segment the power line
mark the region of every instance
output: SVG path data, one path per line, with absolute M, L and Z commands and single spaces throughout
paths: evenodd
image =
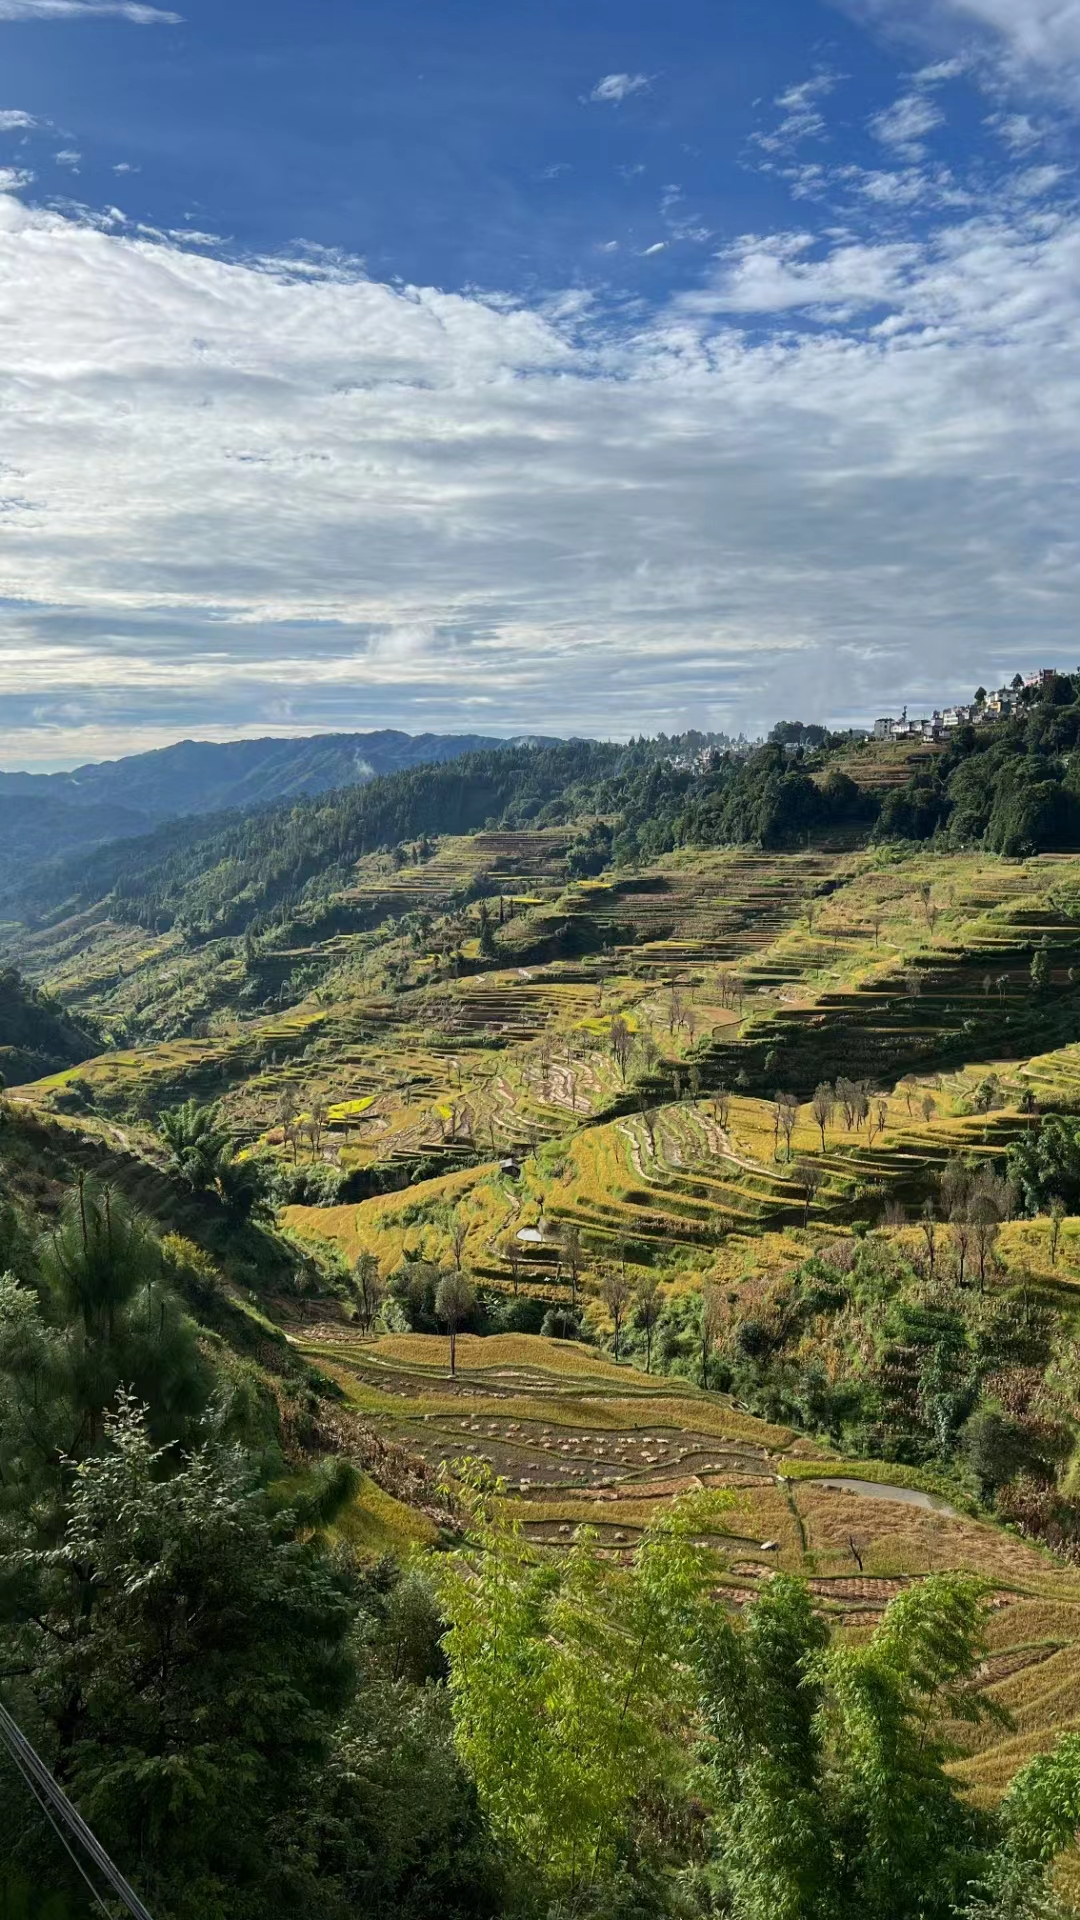
M 135 1920 L 152 1920 L 152 1916 L 110 1858 L 6 1708 L 0 1702 L 0 1740 L 36 1799 L 42 1807 L 102 1910 L 107 1910 L 84 1867 L 70 1843 L 72 1838 L 91 1859 L 118 1898 Z

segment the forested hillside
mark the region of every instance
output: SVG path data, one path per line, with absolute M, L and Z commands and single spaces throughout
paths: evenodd
M 185 741 L 164 749 L 48 775 L 0 771 L 0 886 L 12 885 L 46 859 L 122 837 L 144 834 L 161 822 L 187 816 L 266 807 L 306 795 L 357 784 L 412 766 L 446 761 L 481 750 L 497 751 L 503 742 L 475 735 L 412 735 L 387 730 L 296 739 L 263 739 L 216 743 Z
M 142 839 L 107 845 L 85 857 L 50 860 L 0 898 L 12 918 L 73 913 L 106 899 L 117 916 L 158 931 L 176 924 L 204 935 L 244 932 L 259 916 L 346 889 L 355 861 L 378 849 L 415 859 L 417 843 L 439 834 L 584 822 L 571 863 L 575 871 L 596 873 L 684 848 L 752 843 L 771 850 L 794 846 L 817 834 L 928 841 L 954 848 L 979 844 L 1013 856 L 1080 845 L 1080 681 L 1057 675 L 1009 721 L 961 728 L 945 746 L 914 756 L 910 779 L 883 792 L 876 783 L 873 742 L 854 748 L 848 738 L 783 723 L 769 743 L 751 750 L 708 746 L 700 736 L 618 745 L 578 742 L 464 753 L 452 762 L 416 768 L 278 809 L 211 821 L 173 823 Z

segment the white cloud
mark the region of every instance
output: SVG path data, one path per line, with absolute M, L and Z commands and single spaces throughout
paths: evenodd
M 944 0 L 945 6 L 962 19 L 990 27 L 1003 36 L 1021 59 L 1051 66 L 1060 62 L 1080 59 L 1080 7 L 1075 0 Z
M 633 74 L 625 73 L 611 73 L 599 80 L 592 90 L 589 98 L 592 102 L 619 104 L 632 95 L 648 88 L 651 84 L 649 76 L 642 74 Z
M 98 18 L 111 16 L 123 18 L 134 24 L 179 24 L 183 18 L 179 14 L 133 0 L 0 0 L 0 22 L 64 20 Z
M 835 0 L 857 15 L 886 25 L 908 38 L 913 36 L 938 49 L 948 48 L 975 76 L 980 73 L 994 85 L 1004 78 L 1040 81 L 1047 92 L 1070 98 L 1074 106 L 1080 96 L 1080 0 Z
M 380 287 L 338 260 L 243 264 L 20 204 L 0 195 L 0 412 L 5 420 L 0 491 L 5 627 L 0 692 L 5 762 L 88 757 L 182 735 L 395 725 L 614 733 L 685 724 L 762 724 L 784 709 L 857 720 L 881 704 L 960 693 L 998 669 L 1074 658 L 1080 539 L 1075 513 L 1080 387 L 1070 344 L 1080 323 L 1080 211 L 1023 204 L 939 217 L 933 232 L 877 244 L 796 235 L 747 239 L 721 259 L 703 292 L 619 330 L 578 297 L 537 310 L 425 289 Z
M 0 167 L 0 194 L 15 192 L 33 183 L 35 176 L 30 170 L 8 167 Z
M 789 87 L 774 99 L 773 104 L 782 110 L 783 117 L 773 130 L 751 136 L 753 143 L 768 154 L 788 153 L 807 139 L 824 137 L 826 129 L 819 102 L 833 91 L 837 83 L 837 76 L 823 72 L 804 82 Z
M 56 164 L 65 167 L 78 170 L 82 160 L 82 155 L 79 151 L 72 149 L 66 149 L 57 152 L 54 156 Z
M 43 124 L 32 115 L 22 110 L 6 109 L 0 111 L 0 132 L 7 132 L 25 130 L 32 130 Z
M 987 123 L 996 133 L 1009 152 L 1016 156 L 1024 155 L 1040 144 L 1045 137 L 1045 131 L 1030 115 L 1022 113 L 999 113 L 990 116 Z
M 935 101 L 924 93 L 912 93 L 900 97 L 888 108 L 871 117 L 870 128 L 877 139 L 907 160 L 919 160 L 925 156 L 925 136 L 943 123 L 945 115 Z

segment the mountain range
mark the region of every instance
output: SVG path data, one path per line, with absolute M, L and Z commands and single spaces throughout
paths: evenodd
M 255 809 L 331 790 L 365 784 L 376 777 L 425 764 L 447 762 L 467 753 L 523 744 L 520 739 L 506 740 L 476 735 L 409 734 L 390 729 L 369 732 L 219 742 L 183 741 L 162 749 L 49 774 L 0 771 L 0 881 L 8 885 L 42 860 L 146 833 L 162 823 L 185 816 Z

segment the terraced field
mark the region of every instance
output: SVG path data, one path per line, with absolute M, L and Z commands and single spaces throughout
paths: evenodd
M 657 1505 L 697 1486 L 731 1489 L 735 1501 L 708 1540 L 716 1555 L 716 1598 L 738 1606 L 778 1567 L 806 1575 L 823 1611 L 845 1627 L 871 1624 L 894 1594 L 924 1573 L 962 1566 L 982 1573 L 993 1589 L 992 1653 L 980 1676 L 981 1688 L 1013 1713 L 1013 1730 L 984 1725 L 957 1770 L 979 1795 L 997 1793 L 1023 1760 L 1080 1721 L 1080 1572 L 1060 1567 L 1045 1552 L 959 1510 L 913 1471 L 839 1459 L 787 1430 L 757 1421 L 721 1395 L 701 1393 L 684 1381 L 653 1380 L 571 1343 L 526 1336 L 459 1337 L 457 1378 L 448 1377 L 446 1341 L 413 1334 L 364 1342 L 338 1325 L 308 1329 L 299 1344 L 344 1387 L 349 1403 L 433 1465 L 467 1455 L 483 1460 L 506 1481 L 506 1496 L 538 1549 L 558 1553 L 583 1525 L 594 1531 L 598 1551 L 615 1558 L 629 1554 Z M 828 1484 L 844 1480 L 860 1483 L 856 1491 Z

